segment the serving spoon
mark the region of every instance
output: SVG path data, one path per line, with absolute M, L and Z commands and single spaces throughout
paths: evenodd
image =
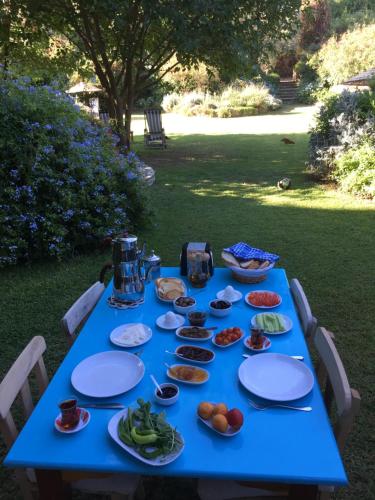
M 152 381 L 158 390 L 158 392 L 159 390 L 161 395 L 163 391 L 162 390 L 158 382 L 156 381 L 155 377 L 151 374 L 150 373 L 150 377 Z

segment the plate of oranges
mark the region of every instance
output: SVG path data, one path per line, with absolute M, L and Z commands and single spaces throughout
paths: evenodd
M 235 408 L 229 410 L 228 407 L 225 403 L 202 402 L 198 405 L 197 414 L 200 421 L 212 430 L 221 435 L 227 437 L 232 437 L 240 432 L 244 421 L 242 412 L 239 409 Z

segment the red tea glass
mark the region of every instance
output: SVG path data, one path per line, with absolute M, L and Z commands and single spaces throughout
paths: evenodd
M 61 412 L 61 426 L 67 430 L 72 429 L 78 425 L 80 417 L 80 413 L 77 407 L 77 400 L 72 398 L 62 401 L 59 405 Z

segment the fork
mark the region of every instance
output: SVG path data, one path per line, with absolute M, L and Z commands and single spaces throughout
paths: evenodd
M 280 404 L 262 404 L 256 403 L 252 400 L 248 400 L 249 404 L 256 409 L 261 411 L 269 408 L 273 408 L 276 407 L 289 409 L 308 412 L 312 410 L 312 406 L 300 407 L 292 406 Z

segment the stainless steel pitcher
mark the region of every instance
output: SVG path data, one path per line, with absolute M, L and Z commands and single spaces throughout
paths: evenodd
M 138 239 L 136 235 L 125 234 L 124 236 L 116 238 L 112 240 L 113 248 L 113 259 L 112 263 L 106 264 L 103 268 L 101 274 L 101 280 L 104 280 L 104 274 L 107 269 L 113 268 L 114 272 L 112 298 L 116 302 L 131 305 L 143 302 L 144 298 L 145 282 L 148 277 L 148 273 L 145 274 L 142 263 L 143 251 L 138 249 L 137 244 Z

